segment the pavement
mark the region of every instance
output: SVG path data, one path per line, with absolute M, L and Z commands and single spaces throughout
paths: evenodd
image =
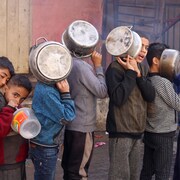
M 98 132 L 95 132 L 95 140 L 94 153 L 92 159 L 92 160 L 89 171 L 89 176 L 88 180 L 108 180 L 108 172 L 109 164 L 108 145 L 108 135 L 106 132 L 102 131 Z M 63 177 L 63 172 L 61 166 L 61 162 L 62 152 L 60 152 L 59 155 L 57 163 L 56 176 L 56 180 L 63 180 L 62 175 Z M 34 170 L 33 165 L 30 159 L 28 159 L 26 164 L 27 174 L 27 180 L 34 180 L 33 175 Z M 169 180 L 172 180 L 174 163 L 177 145 L 177 138 L 175 138 L 174 142 L 173 155 L 174 153 L 173 160 L 171 174 L 171 176 Z M 142 153 L 142 158 L 143 156 L 143 151 Z

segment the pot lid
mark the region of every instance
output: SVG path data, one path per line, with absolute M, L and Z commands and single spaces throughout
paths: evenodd
M 62 45 L 57 43 L 49 42 L 47 44 L 40 49 L 36 58 L 37 63 L 37 67 L 42 75 L 52 80 L 56 80 L 61 79 L 66 76 L 70 72 L 72 65 L 72 58 L 68 50 Z
M 133 42 L 133 35 L 130 29 L 126 26 L 119 26 L 111 31 L 108 35 L 106 39 L 106 48 L 108 52 L 112 55 L 117 56 L 119 56 L 127 52 L 128 50 L 131 46 Z
M 98 33 L 96 29 L 93 25 L 86 21 L 81 20 L 77 20 L 70 24 L 70 26 L 68 28 L 68 33 L 71 38 L 72 38 L 75 43 L 81 45 L 79 46 L 83 46 L 87 47 L 96 45 L 99 39 L 99 37 Z

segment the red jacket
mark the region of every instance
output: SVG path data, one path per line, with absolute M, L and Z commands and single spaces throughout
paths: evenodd
M 28 140 L 25 139 L 18 134 L 14 132 L 11 128 L 11 123 L 13 116 L 14 109 L 10 107 L 3 107 L 0 113 L 0 155 L 0 168 L 4 165 L 10 164 L 14 164 L 18 162 L 22 162 L 25 161 L 28 155 Z
M 3 107 L 0 113 L 0 138 L 4 137 L 10 132 L 11 128 L 11 122 L 13 118 L 13 114 L 15 110 L 14 108 L 6 106 L 7 107 Z

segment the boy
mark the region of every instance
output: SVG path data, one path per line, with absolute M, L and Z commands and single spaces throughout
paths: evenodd
M 8 81 L 13 74 L 14 76 L 14 68 L 10 60 L 6 57 L 2 56 L 1 58 L 0 56 L 0 100 L 3 92 L 3 89 L 5 85 Z M 1 100 L 0 101 L 0 110 L 5 104 L 5 102 Z
M 93 154 L 94 140 L 94 132 L 96 128 L 96 102 L 97 98 L 105 98 L 107 95 L 107 89 L 105 81 L 105 77 L 103 72 L 102 63 L 102 55 L 95 51 L 91 54 L 92 66 L 86 62 L 86 58 L 73 58 L 73 67 L 68 79 L 71 89 L 71 94 L 73 99 L 75 103 L 76 111 L 76 117 L 74 121 L 70 124 L 66 126 L 64 140 L 64 151 L 62 161 L 62 166 L 64 173 L 63 180 L 77 179 L 81 179 L 86 180 L 88 177 L 88 172 L 91 160 Z
M 1 102 L 6 102 L 6 106 L 5 104 L 0 111 L 0 166 L 0 179 L 2 180 L 6 179 L 7 180 L 12 180 L 12 178 L 14 178 L 20 180 L 25 180 L 26 178 L 25 165 L 25 161 L 27 157 L 28 151 L 28 141 L 23 138 L 18 134 L 12 131 L 11 127 L 11 123 L 13 118 L 13 114 L 18 106 L 22 103 L 32 90 L 32 86 L 29 80 L 26 76 L 22 75 L 15 75 L 11 77 L 11 78 L 5 86 L 4 89 L 4 93 L 2 97 L 1 95 Z
M 107 118 L 106 128 L 109 133 L 109 155 L 110 159 L 109 176 L 109 180 L 119 179 L 134 180 L 139 180 L 141 164 L 141 153 L 142 143 L 141 139 L 144 132 L 146 120 L 147 108 L 147 102 L 153 102 L 155 95 L 155 91 L 152 85 L 150 80 L 146 78 L 148 71 L 146 66 L 142 62 L 146 56 L 148 49 L 149 44 L 149 40 L 142 35 L 142 46 L 141 50 L 136 59 L 132 58 L 129 55 L 126 59 L 126 62 L 122 61 L 121 58 L 117 57 L 117 61 L 112 62 L 107 69 L 106 74 L 106 81 L 108 89 L 109 99 L 109 109 L 108 113 Z
M 162 180 L 169 180 L 172 159 L 173 153 L 173 139 L 175 135 L 175 132 L 177 128 L 177 124 L 175 121 L 175 110 L 180 112 L 180 99 L 178 95 L 174 91 L 172 83 L 168 79 L 161 77 L 160 72 L 160 61 L 161 55 L 164 50 L 168 48 L 168 46 L 164 44 L 160 43 L 153 43 L 150 44 L 146 58 L 149 65 L 149 74 L 152 84 L 155 88 L 156 94 L 155 100 L 151 103 L 148 104 L 148 108 L 146 128 L 144 135 L 144 142 L 145 146 L 144 151 L 143 166 L 140 179 L 143 180 L 148 180 L 152 179 L 152 176 L 155 175 L 155 179 Z
M 35 168 L 34 177 L 35 180 L 55 180 L 55 175 L 57 159 L 59 150 L 60 138 L 60 133 L 64 125 L 72 121 L 75 117 L 75 109 L 73 100 L 71 98 L 69 91 L 69 85 L 66 79 L 60 81 L 55 84 L 46 84 L 42 82 L 37 82 L 34 92 L 32 103 L 32 107 L 41 125 L 41 130 L 39 134 L 35 138 L 31 139 L 30 144 L 30 149 L 29 153 Z

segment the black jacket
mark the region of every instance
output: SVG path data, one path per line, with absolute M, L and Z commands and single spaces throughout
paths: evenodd
M 145 68 L 145 65 L 139 64 L 139 68 L 143 77 L 138 78 L 136 72 L 132 70 L 125 70 L 117 61 L 113 61 L 109 66 L 106 72 L 106 81 L 108 89 L 109 99 L 110 97 L 109 106 L 109 111 L 108 111 L 106 127 L 110 137 L 128 136 L 139 137 L 144 131 L 146 122 L 147 110 L 147 102 L 152 102 L 155 97 L 155 91 L 152 85 L 150 79 L 146 78 L 147 72 Z

